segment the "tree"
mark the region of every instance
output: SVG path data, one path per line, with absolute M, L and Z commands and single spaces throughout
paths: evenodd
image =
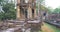
M 37 11 L 42 8 L 40 7 L 44 5 L 42 5 L 44 1 L 45 0 L 36 0 L 36 9 Z M 38 6 L 39 6 L 39 7 L 38 8 Z
M 0 6 L 1 4 L 3 1 L 4 0 L 0 0 Z
M 11 3 L 6 3 L 8 4 L 3 5 L 3 9 L 5 14 L 4 13 L 5 19 L 16 19 L 16 10 L 14 9 L 15 5 Z
M 54 9 L 50 7 L 47 7 L 48 11 L 46 11 L 50 14 L 52 14 Z
M 15 6 L 13 2 L 8 2 L 10 3 L 6 2 L 9 0 L 2 0 L 0 1 L 0 5 L 1 5 L 4 12 L 0 12 L 0 20 L 11 19 L 16 19 L 16 9 L 14 8 Z M 2 3 L 4 4 L 1 4 Z
M 4 17 L 4 13 L 2 12 L 0 12 L 0 20 L 2 20 L 6 17 Z
M 56 10 L 55 8 L 53 13 L 60 13 L 60 8 L 56 8 Z

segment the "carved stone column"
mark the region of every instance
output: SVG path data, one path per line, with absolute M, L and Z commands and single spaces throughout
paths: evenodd
M 37 18 L 37 15 L 35 7 L 34 10 L 34 18 Z
M 17 20 L 20 20 L 20 0 L 17 0 L 17 15 L 16 13 Z
M 31 19 L 32 17 L 32 11 L 31 7 L 28 7 L 28 18 Z

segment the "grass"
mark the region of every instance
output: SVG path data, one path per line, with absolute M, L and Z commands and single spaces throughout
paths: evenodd
M 60 28 L 58 28 L 52 25 L 46 23 L 44 24 L 55 32 L 60 32 Z

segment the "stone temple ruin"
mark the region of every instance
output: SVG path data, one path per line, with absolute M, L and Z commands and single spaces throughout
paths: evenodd
M 38 16 L 36 10 L 36 0 L 17 0 L 17 15 L 16 13 L 17 17 L 16 19 L 19 20 L 35 20 L 39 17 L 36 16 Z M 40 18 L 39 19 L 39 20 L 32 22 L 34 21 L 26 21 L 25 24 L 26 22 L 25 28 L 28 29 L 26 28 L 31 28 L 31 32 L 36 32 L 41 29 L 41 26 L 42 22 Z M 42 10 L 42 12 L 43 12 L 43 11 Z
M 34 20 L 37 19 L 36 6 L 36 0 L 17 0 L 17 20 Z M 39 28 L 41 28 L 40 25 L 41 27 L 40 23 L 41 24 L 38 20 L 37 23 L 35 20 L 34 22 L 36 23 L 31 23 L 34 21 L 30 22 L 32 21 L 27 21 L 29 22 L 26 21 L 27 24 L 25 26 L 26 30 L 28 28 L 32 28 L 31 31 L 32 32 L 34 31 L 32 30 L 36 31 L 34 30 L 41 30 Z M 38 24 L 38 22 L 39 22 L 39 23 Z M 37 27 L 38 27 L 38 28 L 37 28 Z
M 36 0 L 17 0 L 17 20 L 25 20 L 30 19 L 28 20 L 32 19 L 35 19 L 37 14 L 36 13 Z M 24 26 L 27 28 L 31 28 L 31 24 L 33 23 L 28 23 Z
M 0 28 L 1 30 L 4 30 L 4 32 L 6 31 L 14 31 L 14 32 L 29 32 L 30 31 L 30 32 L 39 32 L 41 30 L 42 22 L 43 22 L 43 20 L 42 17 L 44 17 L 43 14 L 40 14 L 39 12 L 37 16 L 37 11 L 36 11 L 36 0 L 17 0 L 17 6 L 16 7 L 17 7 L 17 10 L 16 11 L 17 13 L 16 13 L 16 20 L 7 20 L 3 22 L 2 24 L 0 24 L 0 25 L 2 25 L 2 26 L 0 26 L 0 27 L 2 27 Z M 41 12 L 44 13 L 45 11 L 39 11 Z M 44 15 L 46 15 L 44 14 Z M 22 20 L 24 20 L 22 21 Z M 26 20 L 27 20 L 27 21 Z M 1 28 L 2 28 L 2 29 Z M 6 30 L 7 29 L 7 30 Z M 25 29 L 25 30 L 24 30 Z
M 36 11 L 36 0 L 17 0 L 17 10 L 16 11 L 17 13 L 16 13 L 16 18 L 17 20 L 14 20 L 12 21 L 10 20 L 10 21 L 9 20 L 6 23 L 10 24 L 7 27 L 9 26 L 11 28 L 10 26 L 12 26 L 12 29 L 14 27 L 14 30 L 15 30 L 15 25 L 17 27 L 17 31 L 14 32 L 19 32 L 20 31 L 21 32 L 22 31 L 22 29 L 25 29 L 25 31 L 22 32 L 26 32 L 26 29 L 28 31 L 30 29 L 30 32 L 37 32 L 41 30 L 41 25 L 42 25 L 42 17 L 43 17 L 43 15 L 39 13 L 39 15 L 37 15 L 37 11 Z M 41 11 L 41 12 L 44 12 L 44 11 Z M 26 21 L 26 20 L 28 20 Z M 39 15 L 40 15 L 40 16 Z M 38 17 L 39 16 L 39 17 Z M 41 16 L 42 16 L 42 17 Z M 23 21 L 22 20 L 23 20 Z M 4 23 L 5 23 L 5 22 Z
M 37 16 L 36 11 L 36 0 L 17 0 L 17 19 L 22 20 L 24 20 L 26 18 L 31 19 L 35 19 L 37 17 L 36 14 Z

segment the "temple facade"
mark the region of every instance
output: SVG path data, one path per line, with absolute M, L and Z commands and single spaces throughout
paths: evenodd
M 36 0 L 17 0 L 17 14 L 16 15 L 18 20 L 25 20 L 26 18 L 29 19 L 35 19 L 37 17 L 36 10 Z

